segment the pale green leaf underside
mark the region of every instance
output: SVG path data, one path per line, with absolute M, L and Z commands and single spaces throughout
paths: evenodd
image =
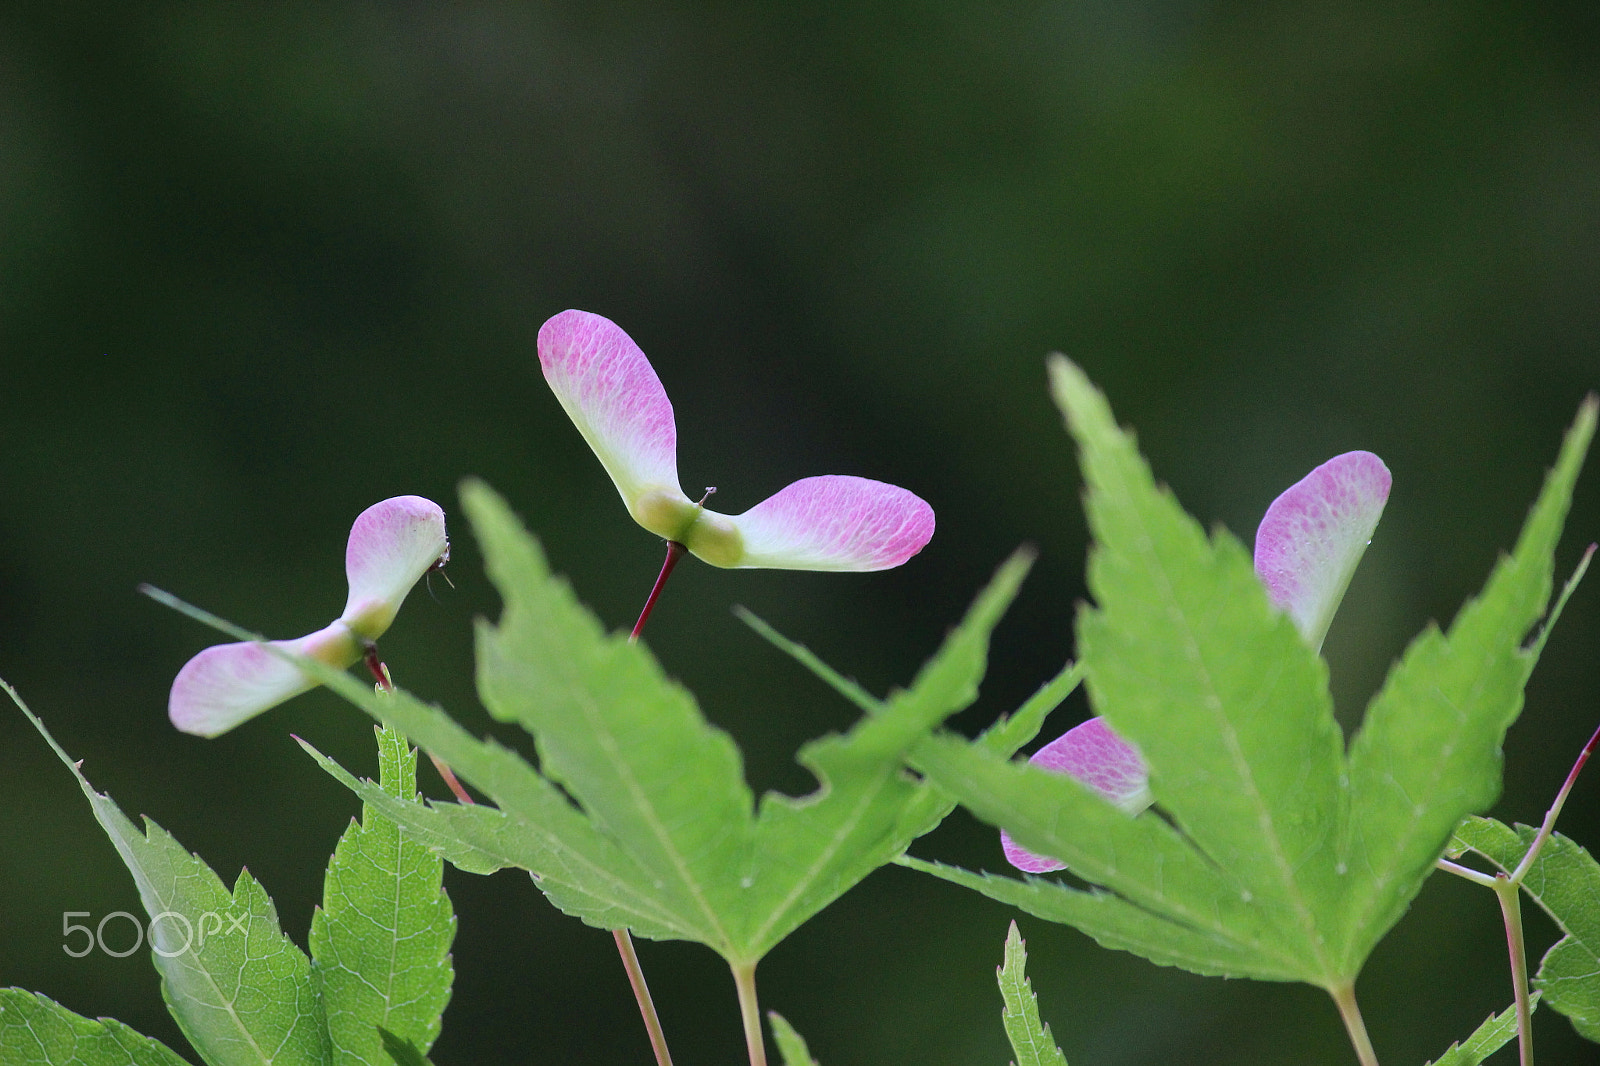
M 1261 956 L 1215 933 L 1196 929 L 1135 906 L 1119 896 L 1098 889 L 1080 890 L 1054 880 L 1029 876 L 1024 879 L 971 871 L 906 856 L 899 863 L 963 886 L 1042 919 L 1075 927 L 1107 949 L 1129 951 L 1158 965 L 1173 966 L 1201 975 L 1281 981 L 1296 980 L 1298 968 Z
M 345 674 L 302 661 L 303 668 L 443 760 L 498 804 L 499 812 L 393 801 L 317 756 L 324 766 L 434 851 L 477 871 L 512 865 L 531 870 L 553 903 L 597 925 L 630 928 L 647 937 L 691 939 L 707 944 L 736 964 L 753 963 L 796 926 L 939 822 L 950 802 L 901 770 L 905 752 L 930 726 L 970 702 L 984 670 L 988 636 L 1028 567 L 1026 558 L 1009 563 L 909 689 L 894 695 L 847 733 L 811 742 L 798 758 L 819 780 L 818 791 L 802 798 L 768 795 L 756 810 L 733 742 L 705 721 L 687 693 L 664 676 L 647 649 L 605 632 L 562 581 L 550 574 L 536 542 L 488 488 L 469 483 L 462 493 L 505 607 L 500 623 L 479 627 L 479 683 L 485 704 L 497 718 L 518 723 L 533 733 L 541 762 L 537 772 L 512 751 L 468 735 L 440 711 L 402 692 L 379 694 Z
M 448 762 L 454 771 L 488 795 L 499 807 L 402 801 L 374 784 L 360 781 L 306 745 L 307 749 L 327 771 L 357 792 L 358 796 L 437 853 L 468 872 L 483 873 L 514 866 L 534 873 L 547 897 L 563 911 L 599 928 L 629 928 L 648 938 L 703 940 L 704 929 L 674 912 L 649 890 L 650 881 L 625 852 L 598 831 L 553 787 L 517 755 L 491 741 L 480 741 L 461 729 L 446 713 L 401 691 L 381 697 L 359 682 L 330 681 L 347 699 L 407 734 L 413 741 Z
M 1523 888 L 1555 922 L 1565 935 L 1545 955 L 1534 981 L 1543 993 L 1546 1005 L 1567 1016 L 1576 1030 L 1589 1040 L 1600 1042 L 1600 866 L 1584 848 L 1557 832 L 1546 841 L 1523 880 Z M 1508 873 L 1519 865 L 1538 832 L 1534 827 L 1520 825 L 1514 828 L 1487 818 L 1469 818 L 1457 828 L 1455 839 Z
M 1068 1066 L 1066 1058 L 1052 1038 L 1048 1025 L 1041 1024 L 1036 998 L 1025 972 L 1026 958 L 1025 944 L 1018 931 L 1016 923 L 1011 922 L 1005 943 L 1003 963 L 998 972 L 998 981 L 1004 1003 L 1002 1019 L 1007 1036 L 1016 1057 L 1011 1066 Z
M 1149 812 L 1132 818 L 1071 778 L 1006 760 L 949 736 L 937 736 L 917 748 L 913 764 L 983 820 L 1004 825 L 1024 848 L 1063 859 L 1078 876 L 1115 893 L 1129 905 L 1116 907 L 1111 896 L 1091 908 L 1076 894 L 1053 899 L 1040 881 L 1016 882 L 1019 899 L 1048 900 L 1062 918 L 1071 910 L 1098 917 L 1095 935 L 1143 944 L 1139 953 L 1157 952 L 1168 962 L 1205 972 L 1274 980 L 1305 979 L 1304 961 L 1283 950 L 1270 938 L 1270 914 L 1255 907 L 1242 887 L 1202 857 L 1167 823 Z M 1002 877 L 983 881 L 985 894 L 1008 891 Z
M 331 1055 L 306 956 L 280 931 L 274 906 L 263 888 L 244 870 L 231 894 L 207 865 L 147 818 L 145 833 L 134 826 L 108 796 L 97 793 L 43 725 L 8 687 L 9 693 L 77 779 L 94 812 L 135 881 L 145 909 L 151 917 L 161 917 L 151 938 L 152 960 L 162 978 L 162 994 L 185 1036 L 210 1066 L 326 1066 Z
M 353 823 L 341 839 L 326 871 L 323 906 L 313 915 L 309 942 L 336 1065 L 388 1066 L 391 1060 L 378 1031 L 380 1027 L 414 1043 L 424 1054 L 439 1034 L 441 1015 L 450 997 L 452 973 L 449 951 L 456 925 L 452 907 L 442 888 L 442 860 L 373 807 L 366 806 L 361 823 Z M 415 801 L 415 754 L 400 733 L 382 728 L 377 732 L 382 789 L 399 802 Z
M 1514 1004 L 1497 1015 L 1492 1015 L 1466 1040 L 1451 1047 L 1443 1055 L 1427 1066 L 1478 1066 L 1491 1055 L 1517 1036 L 1516 1008 Z M 1531 1005 L 1536 1008 L 1541 995 L 1535 991 L 1530 998 Z
M 8 1066 L 189 1066 L 184 1059 L 159 1042 L 142 1035 L 112 1019 L 94 1020 L 82 1017 L 43 996 L 14 988 L 0 989 L 0 1062 Z
M 1077 635 L 1092 704 L 1117 731 L 1136 744 L 1148 763 L 1156 800 L 1196 848 L 1248 894 L 1252 907 L 1270 919 L 1251 934 L 1271 955 L 1300 960 L 1301 979 L 1330 988 L 1349 978 L 1334 943 L 1338 899 L 1350 888 L 1336 853 L 1344 805 L 1342 737 L 1332 712 L 1325 667 L 1284 614 L 1272 608 L 1245 549 L 1224 530 L 1209 539 L 1166 490 L 1158 488 L 1129 436 L 1117 426 L 1104 399 L 1077 368 L 1059 358 L 1050 365 L 1055 396 L 1080 447 L 1080 465 L 1087 485 L 1086 508 L 1094 538 L 1087 579 L 1097 605 L 1080 610 Z
M 987 637 L 1027 568 L 1021 559 L 1008 565 L 913 685 L 844 734 L 808 743 L 798 758 L 819 779 L 818 791 L 806 797 L 765 796 L 757 813 L 742 774 L 741 760 L 730 738 L 706 722 L 687 693 L 664 677 L 647 649 L 606 633 L 561 580 L 552 577 L 537 545 L 499 499 L 482 486 L 468 484 L 462 495 L 505 607 L 498 625 L 480 627 L 480 690 L 492 715 L 525 726 L 535 736 L 543 772 L 573 796 L 595 825 L 645 871 L 656 893 L 701 930 L 699 938 L 736 964 L 753 962 L 812 914 L 901 850 L 942 815 L 941 802 L 900 770 L 901 755 L 934 722 L 971 702 L 984 669 Z
M 783 1066 L 819 1066 L 812 1057 L 805 1041 L 782 1016 L 775 1011 L 768 1011 L 768 1017 Z
M 1593 423 L 1593 405 L 1585 405 L 1521 538 L 1514 563 L 1498 568 L 1486 592 L 1451 632 L 1482 659 L 1515 662 L 1507 684 L 1469 684 L 1448 707 L 1432 706 L 1451 726 L 1394 708 L 1394 676 L 1347 763 L 1328 695 L 1325 666 L 1269 604 L 1244 549 L 1223 531 L 1208 539 L 1153 477 L 1096 389 L 1065 359 L 1051 365 L 1053 386 L 1080 448 L 1094 542 L 1088 574 L 1097 605 L 1079 614 L 1079 648 L 1094 709 L 1139 747 L 1151 769 L 1151 785 L 1161 814 L 1128 819 L 1067 779 L 992 759 L 937 737 L 914 748 L 911 763 L 987 821 L 1007 828 L 1024 848 L 1065 860 L 1074 874 L 1115 894 L 1115 901 L 1064 888 L 1057 899 L 1033 884 L 959 875 L 991 895 L 1010 894 L 1072 922 L 1091 921 L 1093 935 L 1201 972 L 1301 980 L 1334 990 L 1354 979 L 1371 948 L 1416 893 L 1459 815 L 1493 798 L 1499 766 L 1465 752 L 1496 746 L 1518 708 L 1531 655 L 1520 647 L 1548 601 L 1554 544 Z M 1423 662 L 1415 650 L 1395 675 L 1414 686 L 1454 692 L 1461 653 Z M 1429 768 L 1421 779 L 1395 768 L 1431 738 L 1445 749 L 1421 760 Z M 1162 922 L 1188 932 L 1183 950 L 1160 949 Z M 1416 787 L 1403 809 L 1394 788 L 1401 778 Z M 1476 610 L 1499 618 L 1487 631 L 1470 623 Z M 1380 782 L 1379 765 L 1395 771 Z

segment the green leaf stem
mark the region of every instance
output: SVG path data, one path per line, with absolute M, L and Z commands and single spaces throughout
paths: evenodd
M 1560 833 L 1553 833 L 1545 842 L 1524 877 L 1521 887 L 1555 922 L 1564 935 L 1545 955 L 1533 982 L 1542 994 L 1546 1005 L 1567 1016 L 1576 1031 L 1589 1040 L 1600 1043 L 1600 866 L 1588 851 Z M 1521 824 L 1513 828 L 1490 818 L 1467 818 L 1456 830 L 1453 845 L 1478 853 L 1507 874 L 1518 868 L 1539 829 Z

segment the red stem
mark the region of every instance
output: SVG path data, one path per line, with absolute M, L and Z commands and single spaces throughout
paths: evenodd
M 651 997 L 628 930 L 622 927 L 612 931 L 616 945 L 641 1013 L 658 1066 L 673 1066 L 661 1025 Z M 687 549 L 683 543 L 669 540 L 663 565 L 629 637 L 630 644 L 637 641 L 669 576 Z
M 1511 880 L 1520 885 L 1549 836 L 1553 833 L 1555 823 L 1575 783 L 1579 773 L 1588 760 L 1600 739 L 1600 729 L 1598 727 L 1577 758 L 1564 783 L 1547 814 L 1534 840 L 1515 870 L 1510 873 Z
M 1579 773 L 1592 754 L 1600 740 L 1600 726 L 1597 729 L 1583 748 L 1558 795 L 1557 803 L 1564 803 L 1566 796 L 1571 790 Z
M 668 578 L 679 560 L 687 550 L 684 544 L 674 541 L 668 541 L 666 556 L 660 572 L 634 627 L 629 638 L 630 642 L 637 641 L 645 625 Z
M 395 687 L 387 667 L 378 656 L 376 644 L 369 641 L 365 644 L 363 661 L 375 679 L 377 687 L 383 691 L 393 693 Z M 440 776 L 459 802 L 465 804 L 474 804 L 475 802 L 454 774 L 448 764 L 430 752 L 429 757 Z
M 387 667 L 378 657 L 378 650 L 375 643 L 369 641 L 365 643 L 363 660 L 373 677 L 378 688 L 385 692 L 393 692 L 395 687 Z
M 446 762 L 429 752 L 429 758 L 442 779 L 460 804 L 473 805 L 475 801 L 460 782 Z

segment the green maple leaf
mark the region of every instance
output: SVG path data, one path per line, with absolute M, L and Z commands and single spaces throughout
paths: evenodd
M 75 763 L 8 685 L 7 691 L 76 778 L 95 815 L 135 881 L 145 910 L 151 917 L 152 960 L 161 977 L 163 997 L 183 1033 L 209 1066 L 329 1066 L 332 1054 L 308 959 L 281 931 L 273 903 L 261 885 L 243 870 L 231 893 L 206 864 L 148 818 L 144 832 L 134 825 L 107 795 L 96 793 Z
M 185 1060 L 158 1041 L 145 1037 L 114 1019 L 87 1019 L 43 996 L 14 988 L 0 989 L 0 1062 L 10 1066 L 188 1066 Z
M 391 1062 L 379 1030 L 414 1043 L 424 1055 L 439 1034 L 442 1013 L 450 997 L 452 970 L 449 951 L 456 927 L 452 907 L 442 888 L 442 860 L 423 844 L 409 838 L 395 823 L 368 805 L 360 823 L 353 823 L 341 838 L 326 874 L 323 905 L 313 916 L 309 940 L 313 963 L 312 971 L 325 1014 L 336 1064 L 386 1065 Z M 381 790 L 399 801 L 415 801 L 415 753 L 400 734 L 378 729 Z
M 757 803 L 744 781 L 739 751 L 728 736 L 707 722 L 689 694 L 665 676 L 646 648 L 605 630 L 563 581 L 551 574 L 536 541 L 487 487 L 469 482 L 462 495 L 505 608 L 497 624 L 480 622 L 478 681 L 484 704 L 496 718 L 525 727 L 534 739 L 538 769 L 510 750 L 467 734 L 441 711 L 402 692 L 380 695 L 345 675 L 305 662 L 301 666 L 435 754 L 494 801 L 497 811 L 399 801 L 321 761 L 369 803 L 465 870 L 485 871 L 509 865 L 529 869 L 555 905 L 595 925 L 706 943 L 735 966 L 751 966 L 792 930 L 938 822 L 952 805 L 948 797 L 903 771 L 903 756 L 937 722 L 972 702 L 985 667 L 988 636 L 1028 568 L 1025 556 L 1010 561 L 910 687 L 882 701 L 857 693 L 868 713 L 847 733 L 810 742 L 798 757 L 819 781 L 816 791 L 802 798 L 770 794 Z M 1003 738 L 1020 744 L 1048 707 L 1020 716 Z
M 1595 400 L 1585 402 L 1515 548 L 1446 632 L 1431 628 L 1416 640 L 1378 693 L 1348 753 L 1332 713 L 1325 664 L 1269 601 L 1244 548 L 1223 529 L 1208 536 L 1153 476 L 1102 397 L 1076 367 L 1058 358 L 1050 367 L 1056 395 L 1080 450 L 1093 543 L 1087 576 L 1095 601 L 1078 614 L 1079 650 L 1093 709 L 1139 750 L 1147 764 L 1157 809 L 1132 817 L 1070 778 L 1015 763 L 953 737 L 935 737 L 911 749 L 910 763 L 1030 851 L 1062 860 L 1087 888 L 1052 880 L 991 877 L 926 863 L 912 864 L 1047 918 L 1078 926 L 1101 942 L 1202 973 L 1309 982 L 1334 992 L 1349 988 L 1369 953 L 1417 893 L 1459 818 L 1491 803 L 1499 790 L 1499 743 L 1516 714 L 1542 638 L 1526 644 L 1551 595 L 1554 550 L 1595 421 Z
M 997 974 L 1004 1002 L 1003 1023 L 1010 1043 L 1016 1056 L 1012 1066 L 1068 1066 L 1066 1059 L 1051 1035 L 1049 1026 L 1041 1023 L 1036 999 L 1025 971 L 1027 957 L 1025 945 L 1014 921 L 1010 924 L 1005 944 L 1004 961 Z
M 819 1066 L 812 1057 L 805 1041 L 781 1015 L 774 1011 L 769 1011 L 768 1017 L 779 1052 L 782 1057 L 783 1066 Z

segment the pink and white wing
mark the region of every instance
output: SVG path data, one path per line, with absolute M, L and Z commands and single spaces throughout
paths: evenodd
M 1153 799 L 1148 786 L 1148 770 L 1137 749 L 1120 737 L 1100 717 L 1092 717 L 1038 750 L 1029 760 L 1033 765 L 1074 778 L 1129 814 L 1136 814 L 1149 806 Z M 1034 853 L 1018 845 L 1002 830 L 1002 845 L 1006 858 L 1012 865 L 1028 873 L 1044 873 L 1066 868 L 1066 864 L 1052 858 Z
M 1328 460 L 1284 492 L 1269 507 L 1256 533 L 1254 565 L 1274 604 L 1290 615 L 1306 642 L 1319 650 L 1334 614 L 1381 517 L 1392 483 L 1390 472 L 1379 457 L 1367 451 L 1351 451 Z
M 373 641 L 387 630 L 406 595 L 420 578 L 442 558 L 447 558 L 449 543 L 445 531 L 445 513 L 435 502 L 419 496 L 399 496 L 376 503 L 361 513 L 352 526 L 346 549 L 346 572 L 350 591 L 342 618 L 359 636 Z
M 313 687 L 316 683 L 295 666 L 261 644 L 245 641 L 206 648 L 188 661 L 175 678 L 169 696 L 169 718 L 180 731 L 204 737 L 215 737 Z M 308 655 L 342 668 L 351 665 L 360 655 L 346 626 L 336 621 L 332 626 L 296 640 L 269 642 L 273 646 L 293 654 Z
M 658 491 L 682 498 L 676 467 L 676 432 L 672 406 L 661 383 L 644 353 L 622 329 L 601 315 L 569 309 L 550 318 L 540 329 L 537 345 L 543 374 L 560 403 L 604 466 L 632 514 L 642 496 Z
M 798 480 L 744 513 L 728 518 L 741 537 L 743 554 L 736 566 L 834 571 L 874 571 L 900 566 L 927 544 L 935 529 L 934 511 L 924 500 L 904 488 L 869 479 L 843 475 L 825 475 Z

